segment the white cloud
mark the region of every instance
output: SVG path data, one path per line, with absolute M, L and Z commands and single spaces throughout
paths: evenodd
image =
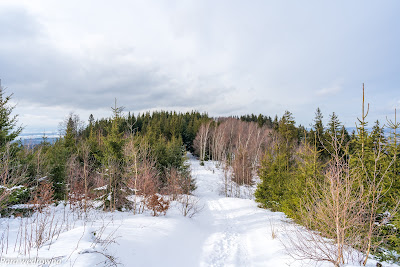
M 343 90 L 342 89 L 340 86 L 334 85 L 336 86 L 326 87 L 319 90 L 315 93 L 319 96 L 324 96 L 335 95 Z

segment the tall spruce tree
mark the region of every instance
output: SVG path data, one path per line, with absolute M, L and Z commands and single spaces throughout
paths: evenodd
M 328 121 L 324 139 L 325 139 L 325 153 L 331 154 L 335 152 L 334 149 L 340 149 L 339 153 L 342 155 L 346 152 L 348 143 L 345 142 L 349 140 L 347 132 L 340 121 L 337 115 L 336 115 L 334 111 L 330 116 Z
M 9 104 L 9 102 L 14 94 L 5 95 L 4 90 L 1 85 L 1 79 L 0 81 L 0 149 L 3 149 L 7 142 L 12 142 L 20 134 L 23 128 L 21 126 L 17 126 L 17 119 L 18 115 L 11 115 L 15 107 Z
M 388 150 L 389 158 L 393 160 L 390 170 L 390 179 L 387 180 L 385 185 L 388 190 L 388 194 L 386 194 L 384 198 L 387 203 L 388 207 L 396 207 L 399 199 L 400 191 L 400 162 L 398 153 L 399 149 L 399 143 L 400 135 L 399 130 L 400 126 L 400 122 L 397 121 L 397 111 L 395 108 L 395 113 L 394 120 L 387 119 L 387 123 L 390 133 L 388 139 Z M 396 251 L 397 255 L 395 253 L 392 260 L 399 262 L 400 258 L 398 255 L 400 255 L 400 231 L 397 229 L 400 229 L 400 215 L 398 212 L 393 219 L 390 225 L 393 225 L 393 229 L 389 229 L 395 234 L 390 235 L 388 244 L 390 248 Z
M 317 140 L 319 141 L 317 145 L 318 150 L 323 150 L 323 146 L 322 141 L 323 143 L 324 132 L 323 117 L 322 113 L 319 107 L 318 107 L 315 113 L 314 123 L 313 125 L 313 129 L 316 133 Z M 314 138 L 313 135 L 312 138 Z
M 273 137 L 273 143 L 267 150 L 261 163 L 259 174 L 261 181 L 258 185 L 255 193 L 256 201 L 260 203 L 265 208 L 269 208 L 275 211 L 282 211 L 282 202 L 287 191 L 287 183 L 290 177 L 287 166 L 287 156 L 283 148 L 285 144 L 285 140 L 276 133 Z
M 323 179 L 323 171 L 324 165 L 320 159 L 320 155 L 321 151 L 319 150 L 317 145 L 319 142 L 317 141 L 316 132 L 314 132 L 314 142 L 312 143 L 308 142 L 304 140 L 299 147 L 296 153 L 296 166 L 292 180 L 293 180 L 293 195 L 291 205 L 289 206 L 291 214 L 287 214 L 295 219 L 299 219 L 302 207 L 301 203 L 303 203 L 311 200 L 310 196 L 314 193 L 317 189 L 316 185 L 320 183 Z
M 292 113 L 287 110 L 277 124 L 277 132 L 272 135 L 272 143 L 266 152 L 259 171 L 259 176 L 262 182 L 259 184 L 255 193 L 256 201 L 260 202 L 264 207 L 285 212 L 292 215 L 293 205 L 296 201 L 296 194 L 295 189 L 297 181 L 292 176 L 295 162 L 294 157 L 295 149 L 298 143 L 298 133 Z
M 113 115 L 112 121 L 110 126 L 109 133 L 105 138 L 104 143 L 105 146 L 103 156 L 104 175 L 108 180 L 108 197 L 105 201 L 105 207 L 112 211 L 117 210 L 115 209 L 121 210 L 127 202 L 125 198 L 126 190 L 125 191 L 126 184 L 122 174 L 123 168 L 123 151 L 124 139 L 122 138 L 123 132 L 118 131 L 121 123 L 121 115 L 123 107 L 117 107 L 117 101 L 115 98 L 115 106 L 112 107 Z

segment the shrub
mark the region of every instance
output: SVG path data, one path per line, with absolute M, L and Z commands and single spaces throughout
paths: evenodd
M 170 201 L 166 198 L 158 194 L 154 194 L 147 198 L 146 201 L 146 206 L 148 209 L 153 211 L 153 216 L 158 216 L 162 214 L 164 214 L 164 216 L 169 208 Z

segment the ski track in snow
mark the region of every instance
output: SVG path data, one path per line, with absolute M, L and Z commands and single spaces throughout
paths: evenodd
M 212 178 L 211 173 L 207 175 L 205 173 L 201 173 L 201 167 L 196 170 L 196 165 L 192 162 L 193 173 L 200 172 L 200 175 L 197 175 L 197 181 L 198 187 L 196 191 L 201 198 L 205 206 L 205 211 L 203 211 L 208 219 L 208 228 L 212 231 L 204 243 L 201 258 L 200 266 L 233 266 L 237 265 L 242 266 L 249 266 L 247 249 L 244 243 L 243 237 L 241 233 L 240 225 L 235 221 L 234 208 L 226 197 L 220 197 L 218 194 L 219 189 L 218 185 L 218 181 L 202 180 L 207 177 Z
M 206 249 L 203 254 L 204 262 L 203 266 L 226 266 L 229 262 L 233 265 L 237 257 L 242 262 L 241 266 L 247 266 L 246 260 L 243 261 L 242 255 L 247 255 L 246 249 L 242 244 L 242 237 L 240 233 L 232 220 L 233 216 L 230 214 L 225 212 L 226 210 L 222 200 L 208 200 L 207 205 L 209 210 L 213 215 L 215 233 L 210 236 L 205 243 L 206 247 L 210 247 L 210 249 Z

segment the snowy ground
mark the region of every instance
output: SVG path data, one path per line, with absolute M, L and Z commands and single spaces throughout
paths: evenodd
M 38 266 L 113 266 L 113 261 L 125 266 L 265 266 L 314 266 L 315 263 L 296 261 L 287 254 L 282 244 L 285 240 L 285 228 L 290 225 L 283 214 L 258 208 L 254 200 L 222 197 L 221 193 L 223 186 L 223 173 L 210 162 L 206 162 L 206 166 L 200 166 L 199 162 L 192 158 L 190 162 L 193 176 L 196 180 L 197 188 L 194 194 L 200 199 L 199 205 L 202 209 L 195 217 L 190 218 L 182 216 L 177 206 L 171 208 L 166 216 L 154 217 L 147 215 L 134 215 L 127 212 L 104 213 L 94 210 L 87 221 L 71 219 L 65 227 L 69 230 L 62 233 L 51 241 L 47 241 L 41 249 L 31 251 L 29 258 L 34 260 L 35 257 L 59 259 L 62 264 L 42 264 Z M 0 235 L 7 233 L 9 245 L 7 251 L 2 251 L 0 266 L 10 266 L 4 263 L 12 257 L 18 257 L 15 247 L 21 246 L 20 230 L 23 219 L 17 218 L 11 220 L 4 218 L 0 220 L 2 229 Z M 69 217 L 77 215 L 60 205 L 53 211 L 57 219 L 64 214 Z M 6 239 L 1 237 L 0 242 L 4 250 Z M 371 260 L 368 266 L 376 266 Z M 333 266 L 325 263 L 317 266 Z M 12 266 L 27 266 L 21 264 Z

